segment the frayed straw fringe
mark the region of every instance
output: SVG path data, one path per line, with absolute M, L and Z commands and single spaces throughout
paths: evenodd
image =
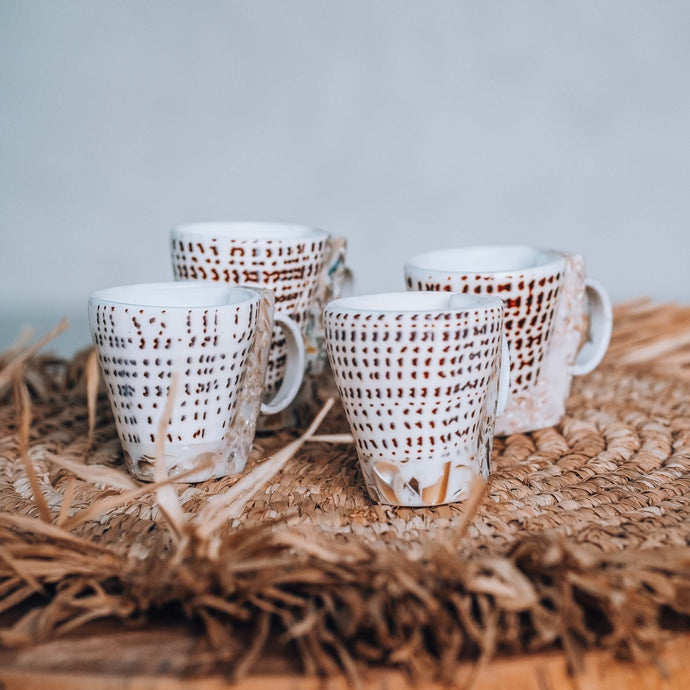
M 232 664 L 234 678 L 242 678 L 256 666 L 270 640 L 271 649 L 297 650 L 306 673 L 345 673 L 355 687 L 363 669 L 370 666 L 398 666 L 414 677 L 451 681 L 459 660 L 478 659 L 470 684 L 496 652 L 530 651 L 560 644 L 574 669 L 580 667 L 583 651 L 597 645 L 634 659 L 649 658 L 666 638 L 665 620 L 687 627 L 690 615 L 690 309 L 641 301 L 616 308 L 616 328 L 606 366 L 575 390 L 569 416 L 561 427 L 496 441 L 500 459 L 488 488 L 479 480 L 464 504 L 421 512 L 372 506 L 358 496 L 351 436 L 337 428 L 317 434 L 334 403 L 329 399 L 305 433 L 284 443 L 240 478 L 189 488 L 184 477 L 166 479 L 157 468 L 156 482 L 144 485 L 105 463 L 117 449 L 107 403 L 99 393 L 98 370 L 93 353 L 78 356 L 71 362 L 35 357 L 36 352 L 66 326 L 63 324 L 32 347 L 0 357 L 0 468 L 21 468 L 11 484 L 0 482 L 0 612 L 22 611 L 0 630 L 0 646 L 17 647 L 77 630 L 89 621 L 112 618 L 125 620 L 170 606 L 203 624 L 207 647 L 199 647 L 199 668 L 215 660 Z M 323 512 L 323 529 L 319 520 L 295 520 L 295 508 L 265 512 L 264 519 L 250 518 L 264 493 L 282 481 L 303 492 L 303 482 L 312 482 L 312 510 Z M 327 468 L 346 462 L 342 491 L 323 473 L 323 487 L 316 486 L 306 464 L 315 466 L 318 448 Z M 328 514 L 319 506 L 319 492 L 334 491 L 325 501 L 348 507 Z M 571 467 L 589 484 L 574 484 L 571 492 L 562 480 Z M 66 485 L 61 494 L 41 472 L 59 472 Z M 83 504 L 82 487 L 96 485 L 101 497 Z M 619 401 L 624 396 L 651 401 L 637 407 Z M 143 534 L 132 527 L 132 519 L 150 525 Z M 57 438 L 71 438 L 70 458 Z M 626 493 L 625 482 L 639 482 L 639 491 Z M 656 499 L 645 497 L 667 485 L 668 491 Z M 328 532 L 326 521 L 336 515 L 336 530 Z M 660 529 L 646 532 L 650 521 L 660 519 Z M 64 434 L 68 422 L 84 432 Z M 117 538 L 103 540 L 102 524 Z M 142 510 L 151 503 L 151 517 L 144 519 Z M 14 382 L 14 408 L 7 386 Z M 27 483 L 21 497 L 13 487 Z

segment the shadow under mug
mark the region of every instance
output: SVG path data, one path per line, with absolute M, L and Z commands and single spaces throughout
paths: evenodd
M 327 305 L 324 315 L 328 355 L 353 436 L 369 496 L 380 503 L 407 506 L 426 506 L 458 501 L 466 497 L 473 476 L 488 477 L 495 418 L 505 408 L 509 391 L 509 358 L 503 330 L 504 305 L 497 297 L 450 295 L 435 292 L 404 292 L 337 299 Z
M 166 477 L 197 469 L 184 481 L 198 481 L 240 472 L 244 468 L 254 436 L 258 412 L 275 413 L 289 405 L 299 390 L 304 371 L 304 348 L 300 332 L 290 318 L 276 313 L 275 322 L 285 337 L 287 352 L 286 375 L 272 401 L 261 404 L 274 318 L 271 292 L 254 288 L 179 283 L 151 283 L 98 290 L 90 297 L 88 307 L 89 325 L 129 471 L 140 480 L 152 480 L 157 476 L 155 462 L 161 451 Z M 161 439 L 159 433 L 167 399 L 173 394 L 172 409 Z M 176 379 L 175 391 L 171 391 L 172 379 Z
M 609 344 L 612 326 L 612 307 L 607 293 L 598 282 L 586 276 L 582 256 L 521 245 L 498 245 L 446 249 L 420 254 L 405 263 L 404 272 L 408 289 L 497 296 L 506 304 L 505 330 L 511 352 L 511 398 L 505 413 L 496 421 L 496 434 L 506 434 L 531 431 L 557 424 L 564 413 L 572 376 L 590 373 L 603 359 Z

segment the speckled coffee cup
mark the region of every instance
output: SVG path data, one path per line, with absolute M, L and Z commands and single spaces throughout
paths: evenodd
M 564 413 L 572 377 L 590 372 L 599 364 L 607 350 L 612 328 L 612 309 L 607 293 L 598 282 L 586 276 L 582 256 L 521 245 L 496 245 L 439 250 L 418 255 L 407 262 L 404 269 L 407 287 L 412 290 L 435 290 L 456 293 L 499 296 L 506 305 L 505 329 L 511 354 L 511 399 L 505 411 L 496 421 L 496 433 L 501 435 L 535 430 L 557 424 Z
M 431 506 L 465 499 L 473 476 L 488 477 L 495 418 L 505 407 L 509 386 L 508 352 L 503 335 L 504 307 L 500 299 L 490 297 L 404 292 L 339 299 L 328 304 L 324 314 L 327 348 L 334 375 L 355 442 L 366 485 L 371 498 L 381 503 L 408 506 Z
M 129 471 L 138 479 L 153 480 L 159 440 L 163 442 L 163 464 L 168 477 L 205 466 L 186 477 L 184 481 L 200 481 L 241 471 L 247 461 L 260 408 L 265 413 L 278 412 L 291 403 L 299 388 L 304 370 L 304 348 L 298 328 L 287 316 L 275 315 L 286 340 L 287 366 L 282 385 L 270 403 L 261 404 L 273 322 L 273 295 L 269 291 L 240 287 L 202 285 L 190 283 L 159 283 L 126 286 L 101 290 L 91 296 L 88 309 L 90 327 Z M 159 438 L 159 427 L 174 375 L 178 379 L 172 409 L 163 440 Z
M 258 222 L 204 222 L 181 225 L 171 231 L 170 242 L 173 271 L 176 280 L 251 285 L 274 291 L 276 312 L 289 316 L 298 324 L 305 343 L 307 376 L 320 374 L 326 361 L 322 330 L 322 311 L 326 302 L 340 295 L 341 286 L 347 275 L 344 265 L 346 243 L 343 238 L 335 237 L 322 230 L 302 225 Z M 281 384 L 285 371 L 286 354 L 284 337 L 277 328 L 273 336 L 266 380 L 266 395 L 271 397 Z M 268 426 L 278 428 L 295 421 L 284 415 L 282 419 L 269 420 Z

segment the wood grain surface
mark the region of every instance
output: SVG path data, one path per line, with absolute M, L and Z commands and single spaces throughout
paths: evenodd
M 344 690 L 351 687 L 345 677 L 323 678 L 300 676 L 298 666 L 291 667 L 285 657 L 264 657 L 256 673 L 237 682 L 220 667 L 200 675 L 190 672 L 189 663 L 198 639 L 189 631 L 181 628 L 161 626 L 148 629 L 128 630 L 119 625 L 100 624 L 81 632 L 79 636 L 50 641 L 28 648 L 0 653 L 0 681 L 2 690 L 143 690 L 147 689 L 194 690 L 218 690 L 228 688 L 236 690 Z M 618 690 L 687 690 L 690 686 L 690 636 L 683 634 L 669 640 L 656 664 L 627 662 L 614 659 L 608 654 L 597 651 L 586 654 L 584 669 L 574 677 L 568 672 L 564 655 L 558 651 L 495 659 L 478 672 L 473 690 Z M 432 690 L 445 686 L 437 684 L 414 685 L 400 672 L 384 670 L 370 672 L 361 678 L 361 687 L 371 690 L 423 687 Z M 477 672 L 477 667 L 469 663 L 459 669 L 457 680 L 460 685 L 468 683 Z

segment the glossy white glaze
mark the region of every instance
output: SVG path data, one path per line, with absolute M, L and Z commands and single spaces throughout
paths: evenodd
M 326 343 L 334 375 L 355 441 L 366 485 L 372 498 L 380 503 L 411 506 L 434 505 L 464 499 L 472 475 L 487 477 L 499 391 L 503 335 L 503 304 L 498 298 L 406 292 L 348 298 L 332 301 L 325 310 Z
M 98 291 L 89 299 L 89 323 L 128 468 L 133 475 L 144 480 L 153 480 L 153 462 L 156 457 L 159 427 L 174 374 L 177 379 L 177 387 L 164 441 L 164 466 L 169 477 L 210 462 L 210 466 L 194 474 L 187 481 L 199 481 L 240 471 L 244 467 L 251 445 L 260 408 L 272 329 L 273 295 L 267 291 L 249 288 L 172 283 L 127 286 Z M 301 359 L 293 353 L 293 361 L 301 374 Z
M 179 226 L 171 231 L 170 242 L 174 279 L 233 284 L 253 285 L 272 290 L 276 297 L 275 313 L 290 316 L 298 325 L 305 345 L 305 376 L 318 375 L 323 371 L 326 360 L 322 320 L 323 307 L 330 300 L 338 297 L 347 273 L 345 266 L 346 243 L 344 239 L 307 226 L 276 223 L 244 222 L 195 223 Z M 278 329 L 274 329 L 266 382 L 265 400 L 270 400 L 279 388 L 285 375 L 286 345 L 283 333 Z M 287 409 L 283 413 L 260 419 L 260 427 L 274 429 L 296 423 L 294 411 Z
M 557 423 L 564 412 L 573 374 L 586 373 L 596 367 L 606 353 L 611 331 L 611 307 L 606 293 L 596 282 L 586 278 L 582 256 L 519 245 L 460 248 L 426 253 L 413 258 L 404 266 L 408 289 L 446 291 L 497 295 L 506 302 L 505 330 L 511 350 L 512 394 L 506 410 L 496 421 L 496 433 L 502 435 L 547 427 Z

